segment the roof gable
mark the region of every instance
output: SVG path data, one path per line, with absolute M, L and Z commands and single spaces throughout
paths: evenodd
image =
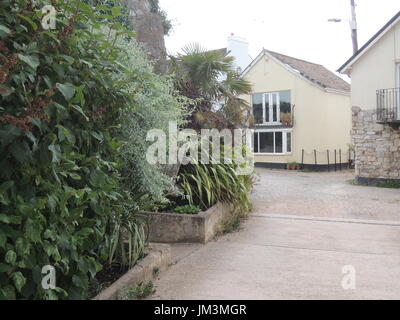
M 258 62 L 263 56 L 267 56 L 277 62 L 290 72 L 302 78 L 302 79 L 323 90 L 330 91 L 335 91 L 345 93 L 350 93 L 350 84 L 345 81 L 338 76 L 321 65 L 313 63 L 264 49 L 260 54 L 249 66 L 243 73 L 243 75 L 247 74 Z
M 391 19 L 365 44 L 349 59 L 338 69 L 338 72 L 343 73 L 348 73 L 349 70 L 354 63 L 365 53 L 376 43 L 390 30 L 391 30 L 393 26 L 400 22 L 400 11 Z

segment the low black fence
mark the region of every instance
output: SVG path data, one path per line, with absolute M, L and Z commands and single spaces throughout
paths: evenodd
M 354 168 L 355 158 L 355 151 L 351 149 L 347 150 L 338 149 L 322 151 L 317 151 L 316 149 L 311 152 L 306 152 L 303 148 L 302 153 L 302 158 L 300 166 L 301 169 L 308 169 L 316 171 L 339 171 L 346 170 Z

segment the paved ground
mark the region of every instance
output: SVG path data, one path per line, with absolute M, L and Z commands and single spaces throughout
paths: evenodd
M 347 171 L 335 173 L 302 173 L 291 171 L 276 171 L 259 169 L 260 176 L 254 197 L 256 212 L 283 215 L 295 215 L 313 217 L 378 220 L 393 220 L 400 221 L 400 189 L 386 189 L 371 187 L 354 186 L 347 181 L 354 179 L 352 171 Z
M 372 299 L 400 299 L 400 190 L 384 189 L 349 185 L 346 181 L 352 179 L 351 173 L 303 173 L 271 170 L 259 170 L 260 178 L 254 195 L 255 211 L 245 223 L 241 231 L 220 238 L 204 246 L 195 244 L 173 245 L 173 255 L 176 262 L 156 283 L 156 292 L 152 299 Z M 344 290 L 342 286 L 344 266 L 353 266 L 356 273 L 354 290 Z

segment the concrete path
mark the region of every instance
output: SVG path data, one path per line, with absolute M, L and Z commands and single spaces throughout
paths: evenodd
M 260 178 L 254 196 L 255 210 L 240 232 L 224 236 L 204 246 L 195 244 L 173 245 L 173 255 L 176 263 L 155 282 L 156 292 L 152 299 L 349 299 L 400 299 L 400 190 L 384 189 L 349 185 L 346 181 L 352 178 L 351 173 L 304 173 L 281 171 L 259 170 Z M 342 287 L 344 276 L 351 276 L 354 270 L 355 274 L 348 283 L 355 284 L 355 289 L 346 290 Z

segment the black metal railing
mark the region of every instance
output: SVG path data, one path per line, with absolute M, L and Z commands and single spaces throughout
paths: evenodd
M 400 123 L 400 88 L 393 88 L 391 89 L 385 89 L 377 90 L 377 121 L 381 123 Z

